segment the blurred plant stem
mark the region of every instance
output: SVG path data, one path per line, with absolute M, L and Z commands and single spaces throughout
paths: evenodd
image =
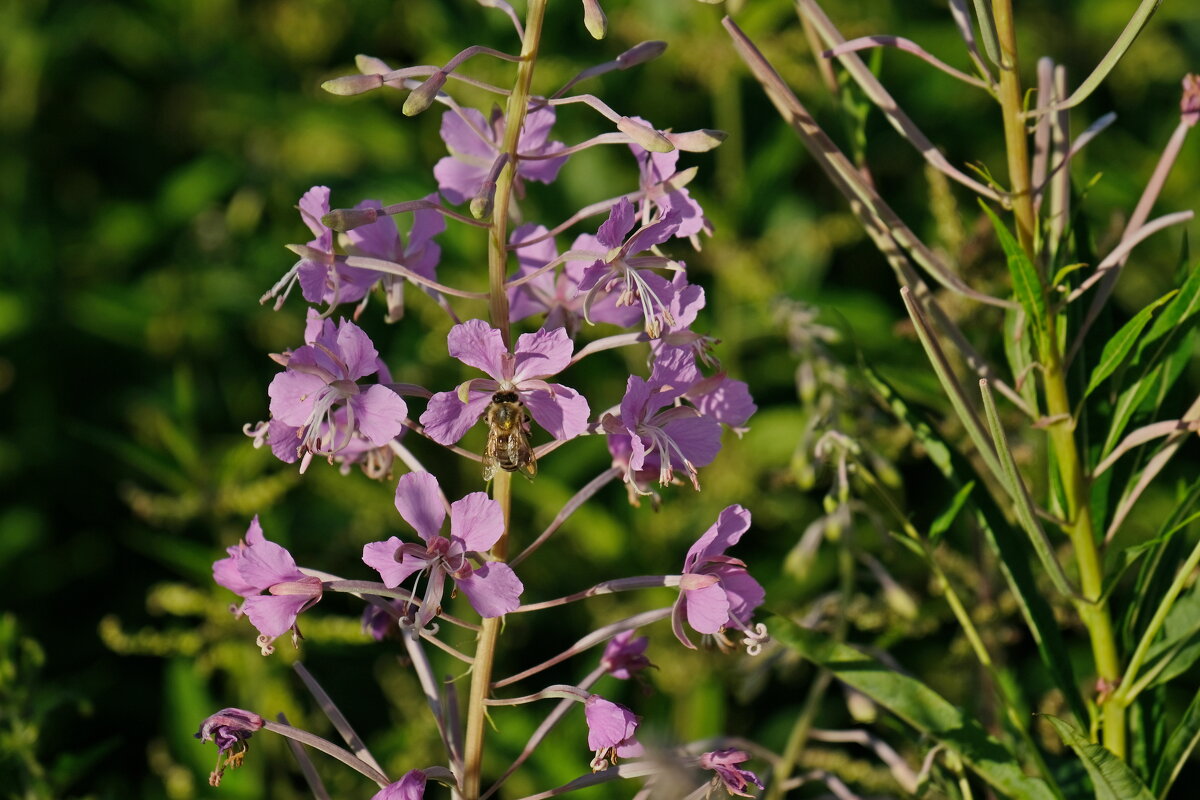
M 1115 688 L 1120 682 L 1120 665 L 1107 601 L 1102 596 L 1103 570 L 1097 547 L 1086 484 L 1074 434 L 1074 419 L 1058 335 L 1060 310 L 1051 289 L 1046 286 L 1043 267 L 1042 291 L 1045 295 L 1046 318 L 1038 344 L 1047 403 L 1051 449 L 1066 500 L 1067 528 L 1079 570 L 1082 598 L 1076 602 L 1077 611 L 1089 633 L 1098 681 L 1102 688 L 1103 744 L 1123 760 L 1126 756 L 1125 708 L 1116 702 L 1103 702 L 1104 687 Z M 1011 0 L 997 0 L 992 7 L 1001 56 L 999 98 L 1003 114 L 1012 207 L 1020 245 L 1034 264 L 1039 264 L 1035 247 L 1033 200 L 1030 192 L 1028 141 L 1024 125 L 1018 54 Z
M 527 9 L 521 55 L 514 87 L 507 103 L 502 157 L 507 154 L 507 161 L 497 178 L 491 225 L 488 238 L 489 304 L 492 325 L 500 330 L 506 347 L 511 348 L 508 300 L 504 284 L 507 271 L 507 227 L 512 190 L 519 162 L 517 157 L 518 143 L 529 103 L 530 90 L 542 31 L 546 0 L 530 0 Z M 464 759 L 463 791 L 465 800 L 476 800 L 480 796 L 486 708 L 484 703 L 490 692 L 492 667 L 502 618 L 484 619 L 475 655 L 469 698 Z M 511 473 L 501 470 L 495 476 L 491 495 L 502 507 L 505 532 L 492 548 L 493 559 L 506 561 L 511 510 Z

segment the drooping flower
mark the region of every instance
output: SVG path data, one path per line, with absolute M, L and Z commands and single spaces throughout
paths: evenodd
M 751 649 L 760 643 L 765 633 L 758 627 L 751 629 L 751 615 L 764 600 L 765 592 L 759 583 L 748 573 L 744 561 L 725 555 L 725 551 L 737 543 L 750 525 L 752 515 L 740 505 L 731 505 L 723 510 L 716 521 L 689 550 L 685 559 L 679 597 L 672 613 L 672 628 L 677 637 L 686 647 L 695 648 L 683 628 L 684 621 L 700 634 L 717 635 L 729 627 L 745 633 Z M 728 644 L 722 638 L 717 639 L 721 645 Z
M 697 469 L 710 464 L 720 450 L 721 427 L 717 420 L 701 414 L 696 408 L 675 403 L 698 378 L 694 364 L 689 367 L 679 358 L 680 363 L 670 370 L 663 361 L 657 362 L 650 381 L 634 376 L 628 377 L 626 393 L 621 403 L 619 415 L 605 414 L 601 421 L 603 429 L 608 434 L 612 453 L 628 451 L 625 480 L 635 486 L 637 473 L 657 468 L 660 484 L 665 486 L 674 480 L 674 469 L 686 471 L 695 489 L 699 490 Z
M 427 777 L 423 770 L 415 769 L 408 772 L 399 780 L 385 787 L 375 794 L 371 800 L 423 800 Z
M 675 323 L 670 308 L 673 292 L 672 283 L 648 268 L 673 265 L 672 260 L 659 256 L 638 256 L 643 252 L 670 239 L 679 226 L 678 215 L 674 211 L 634 231 L 635 215 L 632 204 L 623 197 L 612 209 L 608 218 L 597 231 L 596 241 L 608 253 L 586 268 L 579 284 L 579 291 L 585 293 L 584 304 L 585 317 L 590 320 L 590 310 L 594 302 L 605 293 L 615 294 L 617 307 L 633 306 L 639 308 L 648 337 L 657 338 L 664 327 Z
M 398 598 L 386 601 L 386 607 L 372 603 L 366 603 L 361 620 L 363 632 L 368 634 L 377 641 L 382 641 L 398 631 L 397 622 L 404 614 L 407 602 L 403 599 Z
M 431 209 L 419 209 L 413 212 L 413 221 L 407 244 L 390 216 L 380 216 L 375 222 L 354 228 L 346 233 L 348 244 L 353 251 L 363 255 L 399 264 L 424 278 L 435 279 L 442 249 L 432 238 L 446 230 L 445 218 L 438 211 Z M 386 322 L 396 322 L 404 316 L 403 288 L 408 279 L 394 274 L 358 269 L 360 273 L 374 272 L 376 279 L 381 281 L 387 304 Z M 377 200 L 363 200 L 356 208 L 383 208 Z M 437 194 L 432 194 L 423 199 L 436 202 Z M 436 291 L 425 289 L 432 296 L 437 297 Z M 368 288 L 374 284 L 373 280 L 366 284 Z
M 318 285 L 325 278 L 321 277 L 335 267 L 336 262 L 334 250 L 334 232 L 322 222 L 322 217 L 330 211 L 330 188 L 325 186 L 314 186 L 301 196 L 298 207 L 303 221 L 315 238 L 307 243 L 308 253 L 292 266 L 279 281 L 259 299 L 263 303 L 272 298 L 276 298 L 275 309 L 280 308 L 303 272 L 308 276 L 301 284 L 305 298 L 311 302 L 320 302 L 324 292 Z
M 644 636 L 633 639 L 634 631 L 630 630 L 616 635 L 607 644 L 600 663 L 607 673 L 618 679 L 627 680 L 642 670 L 653 665 L 645 653 L 649 640 Z
M 754 773 L 736 765 L 749 761 L 750 755 L 732 747 L 704 753 L 699 758 L 699 766 L 703 769 L 712 770 L 716 773 L 713 780 L 714 787 L 723 785 L 726 791 L 730 794 L 745 797 L 754 797 L 748 790 L 751 784 L 763 790 L 764 785 Z
M 505 134 L 505 116 L 497 107 L 488 121 L 477 109 L 463 108 L 444 112 L 440 133 L 451 155 L 437 161 L 434 171 L 441 192 L 451 203 L 458 204 L 477 196 L 494 163 L 500 154 Z M 518 142 L 518 158 L 514 188 L 520 194 L 524 180 L 533 180 L 548 184 L 554 181 L 568 156 L 552 157 L 566 147 L 560 142 L 547 140 L 555 119 L 555 111 L 548 106 L 534 107 L 531 101 L 531 110 L 527 113 Z
M 395 503 L 400 515 L 416 532 L 425 544 L 408 544 L 393 536 L 385 541 L 364 545 L 362 561 L 378 571 L 387 587 L 393 589 L 413 573 L 428 571 L 427 588 L 416 621 L 417 628 L 424 628 L 440 610 L 446 577 L 450 577 L 464 593 L 474 609 L 484 618 L 498 617 L 517 609 L 523 585 L 510 566 L 504 563 L 484 560 L 484 555 L 503 534 L 505 521 L 499 504 L 482 492 L 471 493 L 450 505 L 450 538 L 440 535 L 446 514 L 437 479 L 429 472 L 402 475 L 396 490 Z
M 607 700 L 598 695 L 592 694 L 585 700 L 585 718 L 588 729 L 588 746 L 595 754 L 591 764 L 593 771 L 605 770 L 609 764 L 615 764 L 618 758 L 638 757 L 645 751 L 634 735 L 641 719 L 624 706 Z
M 490 375 L 490 379 L 472 379 L 459 386 L 456 391 L 434 394 L 420 420 L 430 438 L 444 445 L 454 444 L 478 421 L 497 392 L 515 392 L 538 424 L 556 439 L 570 439 L 585 432 L 590 411 L 586 398 L 571 388 L 545 380 L 566 368 L 570 361 L 573 348 L 566 331 L 561 328 L 520 335 L 512 354 L 505 349 L 500 332 L 481 320 L 471 320 L 453 327 L 448 335 L 448 349 L 451 356 Z
M 300 571 L 290 553 L 283 547 L 266 539 L 256 516 L 252 521 L 242 542 L 227 549 L 228 557 L 213 563 L 214 582 L 245 598 L 237 613 L 245 613 L 261 634 L 258 641 L 265 655 L 273 651 L 272 641 L 291 629 L 295 642 L 299 637 L 296 621 L 298 615 L 320 601 L 322 594 L 322 584 L 319 578 L 306 575 Z
M 206 718 L 193 736 L 203 742 L 214 741 L 218 748 L 217 764 L 209 778 L 209 784 L 214 787 L 218 786 L 226 769 L 235 769 L 242 765 L 248 748 L 247 741 L 254 733 L 263 728 L 264 724 L 263 718 L 255 713 L 235 708 L 225 708 Z
M 652 152 L 635 143 L 630 143 L 629 147 L 635 156 L 639 170 L 639 182 L 643 198 L 639 207 L 639 216 L 643 224 L 649 223 L 654 210 L 658 209 L 658 216 L 664 217 L 673 211 L 680 222 L 673 235 L 678 238 L 688 238 L 699 250 L 699 233 L 703 232 L 711 236 L 713 232 L 712 224 L 705 218 L 702 207 L 691 196 L 686 186 L 671 190 L 662 188 L 661 184 L 678 175 L 677 167 L 680 151 L 676 149 L 666 152 Z M 638 117 L 630 117 L 635 121 L 651 127 L 647 121 Z
M 376 448 L 384 446 L 402 432 L 407 409 L 404 399 L 380 383 L 361 388 L 357 380 L 380 372 L 382 364 L 369 337 L 354 323 L 342 319 L 336 326 L 331 320 L 320 320 L 318 329 L 311 318 L 306 333 L 306 345 L 281 357 L 287 369 L 275 377 L 269 386 L 270 410 L 275 421 L 293 430 L 294 459 L 301 458 L 304 467 L 315 453 L 331 458 L 352 445 L 356 433 Z M 287 453 L 281 454 L 287 438 L 287 430 L 277 427 L 269 432 L 273 451 L 287 462 Z

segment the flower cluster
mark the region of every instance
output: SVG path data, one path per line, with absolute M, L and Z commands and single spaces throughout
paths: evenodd
M 216 582 L 244 599 L 233 611 L 250 619 L 265 655 L 288 630 L 299 643 L 298 617 L 331 591 L 367 599 L 363 631 L 377 641 L 398 640 L 421 679 L 447 746 L 447 765 L 415 768 L 393 783 L 352 753 L 341 758 L 384 786 L 375 800 L 423 798 L 427 780 L 447 782 L 458 796 L 479 797 L 478 787 L 467 788 L 461 722 L 440 705 L 426 642 L 471 665 L 473 686 L 466 727 L 481 723 L 486 706 L 530 702 L 554 694 L 582 704 L 593 771 L 644 754 L 636 712 L 589 690 L 603 676 L 627 681 L 651 666 L 648 638 L 633 635 L 638 626 L 672 617 L 675 635 L 693 649 L 684 625 L 729 650 L 728 632 L 742 635 L 748 651 L 757 653 L 766 632 L 751 619 L 764 594 L 740 560 L 724 555 L 750 527 L 750 512 L 731 505 L 687 553 L 681 573 L 606 581 L 608 591 L 668 586 L 679 590 L 677 603 L 608 626 L 585 640 L 605 646 L 598 670 L 584 682 L 512 700 L 492 696 L 497 688 L 535 675 L 578 652 L 574 650 L 503 681 L 490 680 L 497 619 L 583 600 L 600 587 L 554 601 L 522 604 L 527 590 L 515 567 L 555 531 L 553 527 L 510 564 L 506 555 L 511 471 L 534 477 L 537 461 L 576 437 L 604 437 L 614 465 L 582 489 L 559 516 L 564 519 L 610 481 L 622 479 L 633 502 L 674 484 L 701 490 L 700 471 L 718 459 L 725 427 L 740 435 L 756 408 L 746 385 L 720 371 L 713 338 L 695 330 L 706 296 L 671 249 L 714 232 L 699 203 L 686 187 L 696 170 L 678 170 L 680 150 L 707 150 L 721 141 L 716 131 L 670 132 L 640 118 L 620 115 L 589 94 L 562 98 L 568 89 L 487 113 L 459 105 L 447 90 L 460 62 L 480 54 L 474 48 L 432 71 L 427 67 L 394 69 L 376 58 L 360 57 L 358 73 L 325 84 L 334 93 L 355 94 L 384 87 L 407 91 L 406 115 L 444 102 L 440 131 L 448 154 L 434 165 L 430 181 L 437 191 L 389 205 L 372 198 L 338 209 L 327 186 L 314 186 L 299 198 L 300 218 L 314 238 L 288 247 L 300 258 L 263 297 L 283 307 L 296 284 L 309 308 L 300 347 L 272 356 L 282 368 L 268 388 L 270 418 L 246 430 L 280 460 L 305 471 L 316 456 L 394 484 L 394 509 L 413 535 L 391 535 L 362 545 L 362 561 L 380 580 L 345 579 L 298 565 L 287 549 L 265 538 L 258 520 L 212 569 Z M 458 385 L 428 388 L 394 381 L 406 366 L 385 363 L 368 333 L 370 299 L 380 297 L 388 324 L 404 319 L 406 283 L 420 289 L 409 301 L 434 303 L 448 313 L 445 356 L 468 368 Z M 598 201 L 563 221 L 507 226 L 533 185 L 553 183 L 576 151 L 614 143 L 628 146 L 637 180 L 628 194 Z M 440 266 L 439 237 L 449 220 L 489 230 L 489 294 L 456 288 Z M 569 376 L 580 362 L 615 348 L 636 348 L 647 360 L 646 373 L 627 375 L 623 397 L 587 397 Z M 435 444 L 480 461 L 492 494 L 475 490 L 450 503 L 438 478 L 422 466 L 421 449 Z M 570 147 L 553 136 L 558 100 L 587 103 L 616 128 Z M 757 781 L 732 751 L 716 751 L 700 760 L 738 794 Z M 201 729 L 225 753 L 250 734 L 227 709 Z M 439 638 L 439 622 L 479 631 L 479 649 L 472 660 Z M 576 79 L 633 66 L 662 52 L 662 43 L 638 46 Z M 459 446 L 483 420 L 488 442 L 478 456 Z M 490 322 L 466 312 L 474 301 L 489 300 Z M 570 248 L 560 253 L 556 237 L 575 228 Z M 312 736 L 272 723 L 284 735 Z M 351 319 L 333 317 L 337 309 L 349 306 Z M 527 71 L 533 63 L 500 55 Z M 599 5 L 584 3 L 594 24 Z M 466 605 L 448 609 L 461 591 Z M 543 725 L 542 738 L 565 710 Z M 408 406 L 425 402 L 418 417 Z

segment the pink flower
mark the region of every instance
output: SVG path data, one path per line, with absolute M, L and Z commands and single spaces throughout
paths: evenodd
M 479 110 L 465 108 L 445 112 L 442 119 L 440 134 L 451 155 L 438 161 L 433 170 L 441 192 L 451 203 L 458 204 L 474 197 L 480 190 L 500 151 L 505 134 L 505 118 L 498 108 L 489 121 Z M 562 142 L 548 141 L 549 132 L 555 121 L 554 109 L 544 106 L 527 112 L 518 143 L 518 156 L 515 189 L 521 191 L 523 180 L 533 180 L 548 184 L 554 181 L 567 157 L 546 157 L 564 149 Z
M 567 368 L 574 348 L 566 332 L 561 328 L 520 335 L 513 354 L 505 349 L 500 332 L 481 320 L 471 320 L 453 327 L 448 336 L 449 354 L 464 363 L 483 371 L 491 379 L 473 379 L 461 385 L 457 391 L 436 393 L 431 399 L 420 420 L 429 436 L 443 445 L 455 444 L 479 419 L 497 392 L 515 392 L 538 424 L 557 439 L 570 439 L 585 432 L 590 411 L 587 400 L 571 388 L 544 380 Z
M 728 793 L 744 797 L 753 797 L 747 790 L 752 783 L 760 789 L 765 787 L 754 773 L 736 766 L 749 760 L 750 756 L 746 752 L 730 748 L 703 753 L 699 759 L 699 766 L 703 769 L 713 770 L 716 774 L 713 786 L 722 784 Z
M 607 644 L 600 663 L 607 673 L 618 679 L 626 680 L 642 670 L 653 665 L 644 653 L 648 645 L 648 638 L 644 636 L 633 639 L 634 631 L 630 630 L 616 635 Z
M 438 481 L 431 473 L 422 472 L 403 475 L 397 486 L 395 504 L 402 517 L 417 533 L 425 545 L 405 543 L 394 536 L 385 541 L 370 543 L 363 547 L 363 561 L 378 571 L 387 587 L 394 588 L 415 572 L 428 571 L 427 588 L 416 621 L 417 628 L 424 628 L 440 610 L 446 576 L 452 578 L 476 611 L 484 618 L 498 617 L 517 609 L 523 585 L 510 566 L 501 562 L 485 561 L 482 556 L 504 533 L 504 520 L 499 504 L 482 492 L 471 493 L 450 505 L 450 538 L 439 535 L 446 516 Z
M 371 800 L 423 800 L 425 787 L 427 779 L 423 771 L 414 769 L 405 774 L 401 779 L 385 787 L 373 796 Z
M 737 543 L 750 525 L 751 514 L 739 505 L 731 505 L 722 511 L 718 519 L 689 550 L 685 559 L 680 596 L 675 605 L 672 617 L 673 631 L 683 644 L 694 649 L 683 628 L 684 619 L 696 631 L 702 634 L 718 634 L 726 628 L 741 630 L 752 640 L 758 640 L 762 635 L 750 631 L 750 620 L 754 610 L 764 601 L 764 588 L 749 574 L 743 561 L 725 555 L 725 551 Z
M 264 719 L 255 713 L 235 708 L 226 708 L 210 716 L 203 721 L 199 730 L 194 736 L 203 742 L 214 741 L 218 748 L 217 764 L 209 778 L 209 784 L 215 788 L 219 785 L 226 769 L 234 769 L 242 765 L 248 748 L 247 741 L 253 734 L 264 727 Z
M 644 753 L 642 745 L 636 740 L 635 732 L 640 720 L 626 707 L 593 694 L 585 702 L 585 717 L 588 728 L 588 746 L 596 753 L 591 763 L 594 772 L 605 769 L 609 763 L 615 764 L 618 758 L 638 757 Z
M 284 547 L 265 539 L 257 515 L 249 526 L 244 541 L 227 549 L 229 557 L 213 563 L 214 581 L 245 598 L 238 613 L 245 613 L 260 633 L 259 642 L 265 655 L 273 651 L 269 642 L 291 629 L 294 641 L 298 637 L 297 615 L 318 603 L 322 595 L 322 584 L 319 578 L 306 575 L 300 571 L 290 553 Z

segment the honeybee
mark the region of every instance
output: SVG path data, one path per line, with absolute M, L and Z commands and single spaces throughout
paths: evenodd
M 509 472 L 521 471 L 531 480 L 537 473 L 536 459 L 527 437 L 528 423 L 524 405 L 515 391 L 499 391 L 494 394 L 485 414 L 485 418 L 489 428 L 488 438 L 482 460 L 482 472 L 485 482 L 493 479 L 497 467 Z

